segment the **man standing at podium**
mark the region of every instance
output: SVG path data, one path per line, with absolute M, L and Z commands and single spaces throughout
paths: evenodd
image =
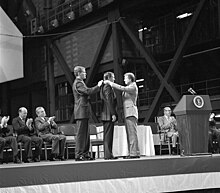
M 177 122 L 174 116 L 171 116 L 171 112 L 172 112 L 170 107 L 165 107 L 164 110 L 164 116 L 158 117 L 158 123 L 162 131 L 166 132 L 167 136 L 167 137 L 172 139 L 172 154 L 176 154 L 177 153 L 176 144 L 178 135 L 177 126 Z

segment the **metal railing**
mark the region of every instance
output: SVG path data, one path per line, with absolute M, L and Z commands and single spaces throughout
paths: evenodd
M 71 0 L 58 6 L 52 9 L 47 9 L 45 14 L 41 16 L 38 19 L 38 26 L 42 28 L 43 28 L 44 32 L 51 30 L 57 27 L 65 24 L 73 20 L 83 16 L 89 13 L 107 5 L 113 2 L 115 0 Z
M 182 19 L 178 19 L 177 16 L 178 11 L 174 11 L 168 15 L 166 15 L 155 20 L 154 24 L 151 26 L 143 26 L 144 30 L 143 31 L 143 42 L 145 46 L 149 48 L 154 55 L 171 52 L 175 50 L 179 45 L 191 19 L 196 8 L 197 4 L 196 5 L 192 5 L 186 8 L 185 7 L 185 11 L 193 14 L 188 17 Z M 219 23 L 220 18 L 219 17 L 218 0 L 210 0 L 206 7 L 201 13 L 195 28 L 191 35 L 189 42 L 191 46 L 197 45 L 208 41 L 212 41 L 220 38 Z
M 183 84 L 175 86 L 181 96 L 187 94 L 189 94 L 188 90 L 190 87 L 194 89 L 199 95 L 209 95 L 211 96 L 211 100 L 215 98 L 215 96 L 218 97 L 220 97 L 220 78 L 216 78 L 218 79 L 213 79 L 196 82 L 185 84 Z M 138 106 L 150 106 L 152 103 L 155 97 L 158 90 L 150 90 L 145 92 L 139 93 Z M 174 102 L 171 96 L 167 93 L 166 92 L 163 96 L 163 102 L 166 103 L 170 103 Z

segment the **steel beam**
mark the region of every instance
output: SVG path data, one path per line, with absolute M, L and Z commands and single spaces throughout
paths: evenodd
M 150 107 L 149 111 L 147 113 L 145 120 L 147 122 L 149 121 L 151 116 L 156 114 L 155 109 L 156 111 L 156 106 L 159 100 L 162 95 L 161 94 L 164 88 L 164 82 L 170 82 L 172 79 L 176 71 L 180 64 L 180 62 L 183 57 L 184 51 L 185 53 L 187 43 L 189 39 L 190 35 L 192 31 L 195 26 L 196 22 L 197 21 L 202 9 L 204 5 L 206 0 L 201 0 L 197 8 L 196 9 L 186 31 L 180 44 L 169 67 L 165 76 L 165 81 L 161 84 L 152 104 Z M 179 102 L 177 101 L 175 100 L 175 102 Z
M 47 60 L 47 80 L 48 78 L 47 85 L 48 102 L 49 111 L 50 116 L 51 115 L 55 115 L 55 88 L 54 71 L 54 67 L 53 58 L 50 48 L 49 50 L 50 44 L 49 40 L 47 43 L 47 45 L 48 49 L 46 50 L 48 51 L 47 54 L 48 59 Z
M 67 80 L 71 86 L 72 86 L 74 79 L 74 78 L 70 69 L 63 56 L 56 44 L 55 42 L 51 42 L 50 45 L 50 47 L 54 54 L 56 58 L 57 59 L 59 64 L 62 69 Z
M 101 39 L 96 52 L 90 67 L 86 81 L 86 83 L 88 86 L 91 85 L 92 82 L 95 76 L 97 71 L 98 71 L 98 68 L 105 51 L 111 35 L 111 25 L 109 24 L 106 26 Z

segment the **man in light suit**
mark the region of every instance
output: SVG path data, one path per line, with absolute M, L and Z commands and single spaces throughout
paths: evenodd
M 86 79 L 86 71 L 84 67 L 80 66 L 76 66 L 74 69 L 74 74 L 76 78 L 74 82 L 72 87 L 74 98 L 74 117 L 76 121 L 78 132 L 77 131 L 76 141 L 75 160 L 77 161 L 94 160 L 89 156 L 90 138 L 88 124 L 89 116 L 90 118 L 89 96 L 98 92 L 103 82 L 103 80 L 99 81 L 97 85 L 91 88 L 87 87 L 83 80 Z
M 42 151 L 41 150 L 43 141 L 38 135 L 34 127 L 32 118 L 28 118 L 27 120 L 27 114 L 28 112 L 26 108 L 25 107 L 21 107 L 18 111 L 19 116 L 13 119 L 12 123 L 15 133 L 16 131 L 17 136 L 17 140 L 18 142 L 22 142 L 24 144 L 25 154 L 26 156 L 24 161 L 25 163 L 29 163 L 33 161 L 32 160 L 36 162 L 40 162 L 40 160 L 39 158 Z M 35 153 L 33 157 L 32 153 L 32 149 L 31 145 L 34 144 L 35 148 Z
M 176 148 L 176 144 L 178 136 L 177 126 L 177 122 L 174 116 L 171 116 L 171 112 L 172 112 L 170 107 L 165 107 L 164 110 L 164 116 L 158 117 L 158 123 L 161 130 L 161 131 L 166 133 L 167 137 L 171 138 L 172 142 L 172 154 L 176 154 L 177 150 Z
M 125 125 L 127 134 L 127 138 L 129 150 L 129 155 L 125 157 L 126 159 L 139 158 L 140 158 L 140 153 L 138 144 L 137 129 L 138 111 L 136 101 L 137 103 L 138 89 L 138 88 L 135 81 L 135 77 L 133 73 L 126 73 L 124 76 L 124 81 L 126 85 L 127 86 L 122 86 L 112 82 L 108 81 L 108 80 L 103 82 L 109 84 L 113 87 L 113 88 L 123 92 L 122 95 L 124 112 L 125 120 Z
M 102 101 L 102 106 L 101 119 L 103 123 L 104 133 L 104 159 L 109 160 L 113 159 L 117 159 L 117 157 L 114 157 L 112 153 L 113 138 L 114 130 L 114 124 L 116 120 L 117 122 L 117 117 L 116 106 L 117 102 L 115 93 L 112 87 L 108 84 L 103 84 L 100 91 L 100 97 Z M 114 73 L 110 72 L 106 72 L 104 75 L 104 80 L 108 80 L 112 82 L 114 82 L 115 78 Z
M 44 141 L 48 142 L 52 142 L 52 147 L 50 161 L 55 161 L 58 159 L 62 161 L 66 160 L 65 159 L 64 156 L 64 152 L 66 140 L 66 136 L 65 136 L 61 134 L 56 134 L 58 135 L 53 134 L 52 129 L 58 130 L 56 129 L 58 129 L 57 125 L 54 120 L 55 118 L 54 116 L 50 117 L 46 117 L 46 113 L 43 107 L 37 107 L 36 109 L 36 113 L 38 117 L 35 118 L 35 126 L 38 131 L 39 131 L 39 135 Z

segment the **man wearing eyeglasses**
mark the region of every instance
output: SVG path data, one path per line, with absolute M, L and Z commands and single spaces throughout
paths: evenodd
M 171 138 L 172 142 L 172 154 L 176 154 L 177 150 L 176 148 L 176 144 L 178 136 L 177 126 L 177 122 L 174 116 L 171 116 L 171 114 L 172 112 L 170 107 L 165 107 L 164 110 L 164 116 L 158 117 L 158 123 L 161 130 L 166 133 L 168 138 Z

